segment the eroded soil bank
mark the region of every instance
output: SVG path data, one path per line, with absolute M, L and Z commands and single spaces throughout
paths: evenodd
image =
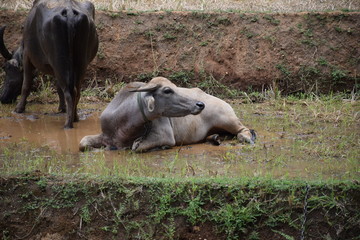
M 88 72 L 86 85 L 99 83 L 141 80 L 148 80 L 153 76 L 162 75 L 184 86 L 205 86 L 211 77 L 222 83 L 239 90 L 261 90 L 270 86 L 281 89 L 283 92 L 326 91 L 347 89 L 351 91 L 357 80 L 360 69 L 360 52 L 359 48 L 360 30 L 360 14 L 356 12 L 306 13 L 293 13 L 283 14 L 220 12 L 222 13 L 191 12 L 109 12 L 97 11 L 96 23 L 101 42 L 97 56 L 92 63 Z M 27 11 L 0 10 L 0 24 L 6 24 L 5 42 L 12 51 L 20 43 L 22 27 Z
M 185 181 L 143 179 L 126 180 L 120 179 L 88 179 L 70 178 L 66 180 L 35 172 L 21 177 L 4 177 L 0 179 L 0 210 L 0 225 L 2 239 L 40 239 L 44 240 L 81 239 L 204 239 L 212 240 L 231 239 L 301 239 L 358 239 L 360 232 L 360 186 L 358 182 L 336 183 L 310 183 L 267 180 L 231 181 L 207 181 L 191 180 Z

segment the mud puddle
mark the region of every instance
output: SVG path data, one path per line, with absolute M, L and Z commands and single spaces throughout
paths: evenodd
M 0 133 L 0 145 L 11 142 L 18 142 L 21 140 L 26 140 L 36 146 L 42 146 L 46 145 L 54 149 L 60 153 L 76 153 L 78 150 L 78 145 L 81 138 L 88 133 L 97 133 L 100 129 L 99 113 L 95 112 L 83 119 L 79 123 L 75 123 L 75 129 L 64 130 L 62 127 L 65 121 L 65 114 L 42 114 L 36 113 L 14 114 L 10 117 L 0 119 L 1 128 Z
M 258 137 L 255 145 L 240 144 L 234 139 L 226 140 L 219 146 L 215 146 L 205 143 L 183 146 L 178 146 L 170 149 L 139 154 L 135 154 L 128 150 L 116 151 L 106 151 L 102 150 L 83 153 L 78 152 L 78 144 L 83 136 L 100 133 L 100 122 L 99 117 L 106 104 L 87 104 L 79 107 L 80 122 L 76 123 L 74 129 L 64 130 L 65 114 L 54 113 L 55 105 L 51 107 L 33 103 L 28 113 L 20 114 L 11 113 L 10 109 L 3 109 L 8 112 L 0 117 L 0 171 L 7 172 L 37 170 L 45 172 L 68 173 L 80 173 L 96 175 L 105 175 L 159 177 L 258 177 L 322 179 L 351 179 L 360 177 L 358 153 L 355 142 L 359 134 L 353 132 L 354 127 L 350 121 L 346 123 L 347 128 L 339 130 L 339 126 L 335 128 L 331 122 L 317 121 L 303 121 L 300 113 L 295 116 L 299 123 L 294 122 L 291 118 L 278 111 L 270 111 L 265 105 L 242 105 L 241 108 L 234 107 L 240 115 L 247 116 L 242 121 L 257 131 Z M 338 143 L 334 143 L 334 139 L 342 140 Z M 304 111 L 304 118 L 309 115 Z M 339 147 L 338 152 L 334 147 Z

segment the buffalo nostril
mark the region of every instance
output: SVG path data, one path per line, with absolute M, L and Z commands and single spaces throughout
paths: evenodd
M 204 109 L 205 108 L 205 104 L 202 102 L 198 102 L 196 103 L 197 107 L 199 107 L 200 109 Z

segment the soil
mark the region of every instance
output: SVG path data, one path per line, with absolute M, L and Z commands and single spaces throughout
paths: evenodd
M 189 182 L 181 182 L 146 180 L 129 181 L 120 179 L 92 179 L 70 178 L 66 180 L 37 172 L 17 176 L 0 178 L 0 219 L 1 239 L 63 240 L 68 239 L 177 239 L 186 240 L 265 239 L 299 239 L 304 234 L 305 239 L 357 239 L 360 233 L 359 221 L 360 197 L 359 183 L 343 184 L 308 184 L 296 182 L 288 183 L 261 181 L 231 183 Z M 306 220 L 303 226 L 304 206 L 308 210 L 305 214 Z
M 97 11 L 96 24 L 100 40 L 99 52 L 89 68 L 85 85 L 98 84 L 136 81 L 147 81 L 154 76 L 162 75 L 182 86 L 206 86 L 212 78 L 224 85 L 237 90 L 250 90 L 279 89 L 284 93 L 303 92 L 351 91 L 358 81 L 360 69 L 360 51 L 359 47 L 360 31 L 360 14 L 356 12 L 300 13 L 231 13 L 183 12 L 111 12 Z M 0 22 L 6 24 L 5 41 L 9 49 L 14 50 L 20 42 L 22 27 L 27 11 L 19 11 L 1 10 L 0 15 Z

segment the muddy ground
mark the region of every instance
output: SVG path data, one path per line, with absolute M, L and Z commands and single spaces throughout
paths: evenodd
M 122 81 L 127 82 L 136 80 L 145 81 L 154 76 L 163 75 L 183 86 L 206 86 L 210 78 L 214 78 L 218 81 L 237 90 L 262 90 L 269 87 L 278 88 L 285 93 L 294 92 L 324 92 L 345 89 L 351 91 L 358 81 L 360 69 L 360 52 L 359 48 L 360 30 L 360 16 L 359 12 L 295 13 L 282 14 L 223 12 L 219 13 L 193 12 L 109 12 L 97 11 L 96 24 L 100 39 L 100 47 L 97 55 L 89 69 L 85 86 L 103 83 L 107 80 L 113 83 Z M 0 25 L 6 24 L 5 42 L 12 51 L 20 42 L 22 25 L 27 11 L 0 10 Z

